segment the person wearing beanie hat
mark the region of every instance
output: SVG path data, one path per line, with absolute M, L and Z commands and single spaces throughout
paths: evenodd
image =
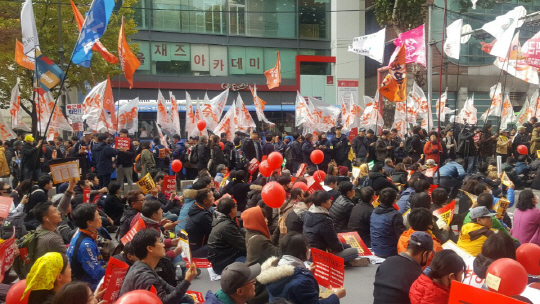
M 484 206 L 471 209 L 470 214 L 471 221 L 462 227 L 457 245 L 466 252 L 475 257 L 481 252 L 482 246 L 489 236 L 493 235 L 497 230 L 492 229 L 493 225 L 491 212 Z

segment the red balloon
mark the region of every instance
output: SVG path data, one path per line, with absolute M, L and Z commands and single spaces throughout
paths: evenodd
M 263 202 L 270 207 L 274 208 L 278 208 L 282 206 L 286 198 L 286 194 L 285 190 L 282 185 L 277 182 L 270 182 L 263 187 L 261 195 Z
M 28 304 L 29 296 L 30 292 L 28 292 L 23 300 L 20 300 L 26 288 L 26 280 L 21 280 L 13 285 L 9 290 L 6 297 L 6 304 Z
M 321 170 L 317 170 L 314 174 L 313 176 L 315 181 L 318 183 L 324 182 L 325 176 L 326 178 L 326 174 L 325 172 Z
M 540 275 L 540 246 L 536 244 L 532 243 L 525 243 L 520 246 L 516 251 L 516 257 L 518 262 L 524 267 L 528 274 L 533 275 Z
M 320 164 L 324 159 L 324 155 L 323 151 L 317 149 L 312 151 L 310 157 L 311 161 L 315 164 Z
M 157 295 L 149 291 L 145 290 L 134 290 L 125 294 L 116 301 L 115 304 L 162 304 L 162 302 Z
M 267 160 L 260 162 L 259 168 L 258 168 L 260 173 L 265 177 L 268 177 L 272 175 L 273 169 L 270 168 L 268 163 Z
M 526 155 L 528 154 L 528 150 L 527 146 L 523 145 L 519 145 L 517 148 L 517 152 L 522 155 Z
M 181 161 L 179 160 L 175 160 L 171 163 L 171 167 L 173 171 L 173 172 L 177 173 L 182 169 L 183 165 Z
M 297 188 L 299 188 L 303 190 L 304 192 L 308 190 L 308 186 L 303 182 L 295 182 L 292 187 L 292 189 Z
M 524 267 L 518 262 L 509 258 L 501 258 L 492 263 L 489 267 L 487 271 L 486 284 L 489 290 L 508 296 L 520 295 L 525 289 L 528 283 L 528 276 Z M 495 282 L 500 281 L 499 284 L 487 284 L 488 281 Z
M 270 153 L 267 159 L 268 164 L 270 167 L 270 168 L 274 170 L 279 168 L 282 165 L 283 161 L 283 157 L 281 153 L 277 152 L 273 152 L 271 153 Z
M 219 142 L 220 149 L 223 150 L 224 150 L 225 146 L 223 142 Z
M 206 122 L 203 120 L 199 120 L 197 123 L 197 127 L 199 131 L 201 131 L 205 129 L 206 127 Z

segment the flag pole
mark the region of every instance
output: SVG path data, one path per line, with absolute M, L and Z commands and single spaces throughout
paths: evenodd
M 440 130 L 441 122 L 441 110 L 442 88 L 442 79 L 443 67 L 444 51 L 443 51 L 445 39 L 446 30 L 447 16 L 447 0 L 444 1 L 443 24 L 442 34 L 441 51 L 441 55 L 439 81 L 439 88 L 438 111 L 438 128 L 437 133 L 438 137 L 438 141 L 437 145 L 440 145 L 441 139 L 441 128 Z M 440 158 L 437 168 L 438 183 L 440 186 L 440 175 L 439 171 L 440 165 Z M 440 150 L 439 155 L 440 157 Z

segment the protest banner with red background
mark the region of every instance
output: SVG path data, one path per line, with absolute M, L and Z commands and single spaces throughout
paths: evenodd
M 296 177 L 300 177 L 304 176 L 306 170 L 307 164 L 303 163 L 302 163 L 297 171 Z
M 145 224 L 143 219 L 141 218 L 139 218 L 137 222 L 135 224 L 121 240 L 122 244 L 125 245 L 132 240 L 136 233 L 141 230 L 145 228 L 146 225 Z
M 13 198 L 9 197 L 0 197 L 0 218 L 6 219 L 8 216 L 10 208 L 13 203 Z
M 255 158 L 254 158 L 249 162 L 248 167 L 248 173 L 250 174 L 250 178 L 248 183 L 251 183 L 252 177 L 252 176 L 257 170 L 259 166 L 259 163 L 257 159 Z
M 320 183 L 318 183 L 315 181 L 313 176 L 308 176 L 310 177 L 306 177 L 308 189 L 307 192 L 311 194 L 319 190 L 324 190 L 324 189 Z
M 108 262 L 108 263 L 104 277 L 103 288 L 105 291 L 102 299 L 108 303 L 114 303 L 117 299 L 122 285 L 126 275 L 129 268 L 129 265 L 113 257 L 111 257 Z
M 83 189 L 83 203 L 89 203 L 90 201 L 90 194 L 91 190 L 90 188 L 87 188 Z
M 205 303 L 205 300 L 203 294 L 200 292 L 198 292 L 189 290 L 185 292 L 187 293 L 186 294 L 190 296 L 195 302 L 196 303 Z
M 436 167 L 430 168 L 428 168 L 425 172 L 425 176 L 428 177 L 433 177 L 438 168 L 437 165 Z
M 430 190 L 429 188 L 428 193 L 431 199 L 433 191 L 433 190 L 439 187 L 437 186 L 439 185 L 430 185 Z
M 439 228 L 449 226 L 452 221 L 454 215 L 456 202 L 454 199 L 452 202 L 434 211 L 433 210 L 433 215 L 437 217 L 438 219 L 437 221 Z
M 311 251 L 313 261 L 316 266 L 314 274 L 316 281 L 317 279 L 318 284 L 327 288 L 338 288 L 343 286 L 344 282 L 344 262 L 343 258 L 337 256 L 327 252 L 314 248 L 312 248 Z
M 192 258 L 192 263 L 194 263 L 197 268 L 212 268 L 212 264 L 210 263 L 208 259 L 202 258 Z
M 365 256 L 372 255 L 371 251 L 369 249 L 365 244 L 359 235 L 358 232 L 354 231 L 355 232 L 350 232 L 338 233 L 338 239 L 342 242 L 349 244 L 352 247 L 357 249 L 359 253 L 360 256 Z
M 127 137 L 116 137 L 115 140 L 115 148 L 118 150 L 130 150 L 130 147 L 131 139 Z
M 523 304 L 524 302 L 519 301 L 506 296 L 501 294 L 496 293 L 486 290 L 467 285 L 456 281 L 451 281 L 450 296 L 448 304 L 475 304 L 494 303 L 517 304 Z
M 162 190 L 163 193 L 172 193 L 176 191 L 176 176 L 172 175 L 165 175 L 163 179 L 163 183 Z
M 11 237 L 0 244 L 0 282 L 4 279 L 5 274 L 11 267 L 14 261 L 15 257 L 16 250 L 15 241 L 15 227 L 13 227 L 13 232 Z

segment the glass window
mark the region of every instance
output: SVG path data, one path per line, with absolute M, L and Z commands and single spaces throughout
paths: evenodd
M 330 0 L 299 0 L 299 38 L 305 39 L 330 40 Z
M 190 0 L 153 0 L 152 23 L 153 28 L 157 30 L 200 33 L 225 34 L 224 3 L 225 0 L 208 0 L 204 1 Z
M 134 10 L 134 19 L 136 24 L 136 28 L 139 29 L 147 29 L 146 18 L 146 1 L 144 0 L 138 0 L 136 4 L 135 4 L 133 8 Z
M 228 0 L 229 10 L 229 33 L 232 35 L 242 35 L 262 37 L 296 38 L 296 0 L 277 0 L 273 1 L 255 0 Z

